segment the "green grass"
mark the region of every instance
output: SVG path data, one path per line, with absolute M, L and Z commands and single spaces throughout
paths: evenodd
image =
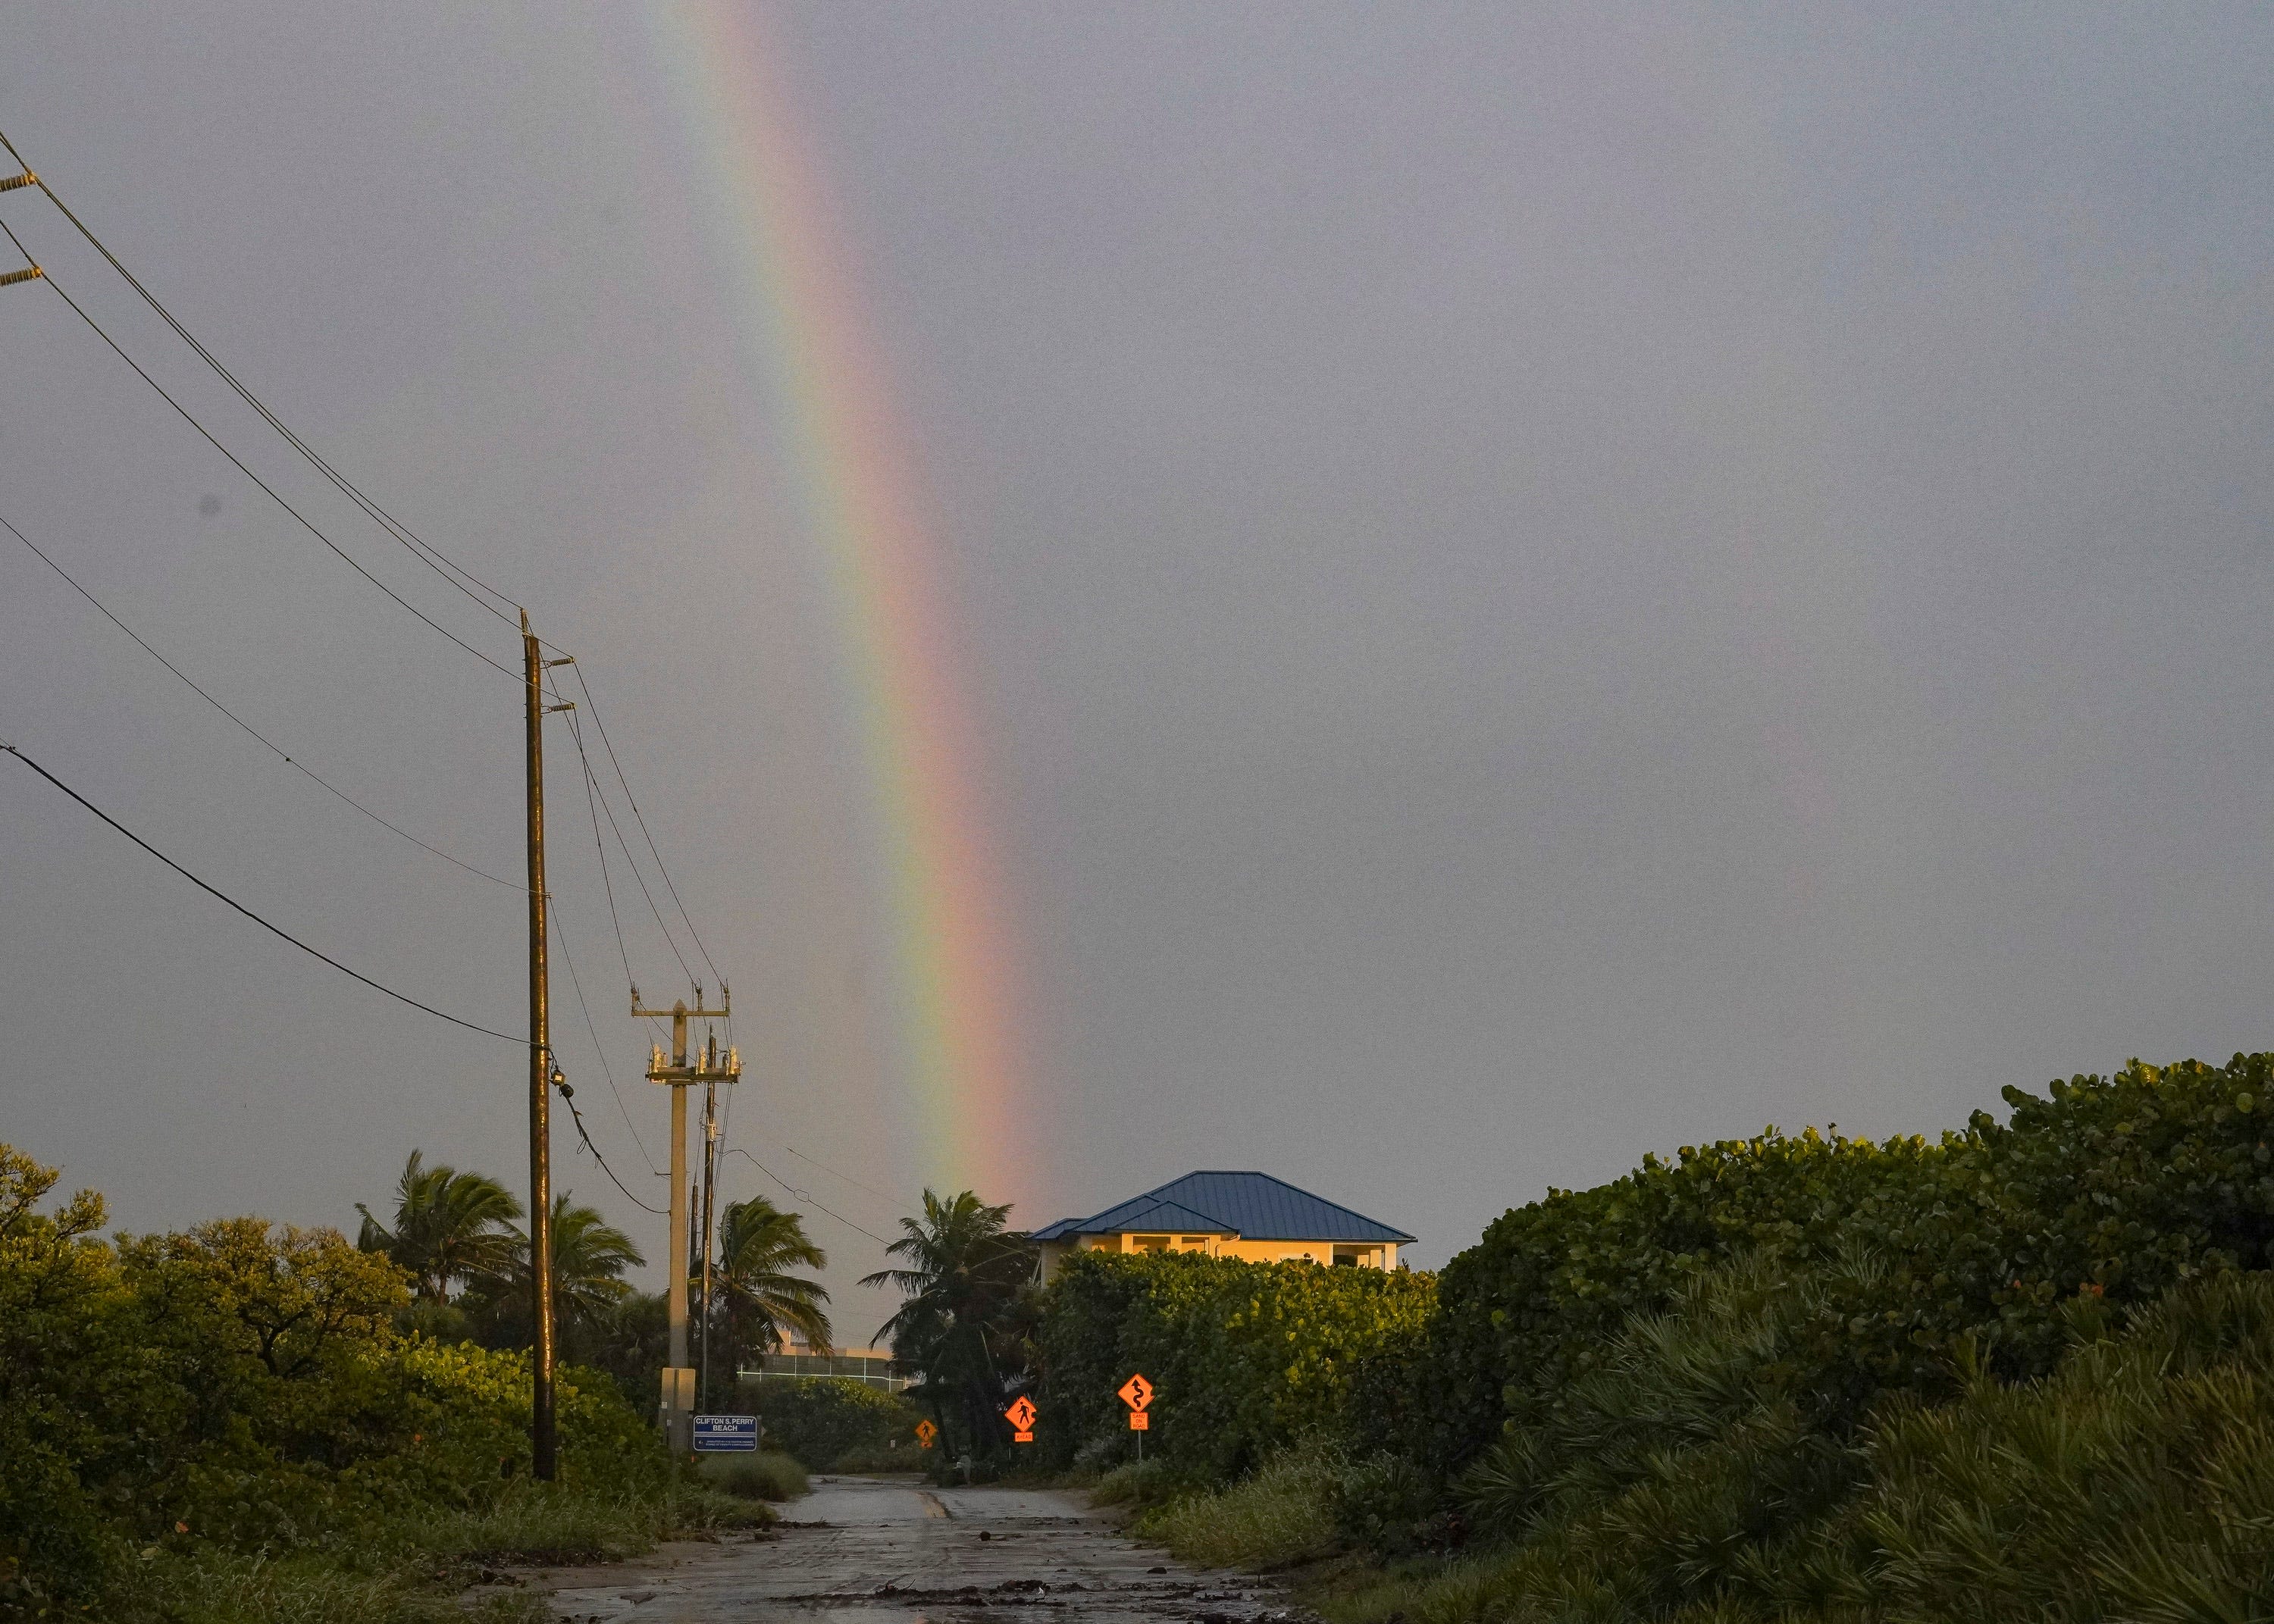
M 163 1619 L 167 1624 L 444 1624 L 448 1621 L 479 1620 L 481 1624 L 542 1624 L 550 1615 L 537 1596 L 508 1595 L 487 1598 L 477 1611 L 463 1606 L 454 1585 L 439 1583 L 406 1566 L 371 1573 L 337 1566 L 305 1554 L 280 1560 L 215 1552 L 186 1560 L 156 1565 L 140 1589 L 139 1612 L 113 1616 Z
M 1103 1475 L 1088 1486 L 1092 1504 L 1150 1509 L 1191 1491 L 1190 1476 L 1164 1461 L 1125 1463 Z
M 1341 1539 L 1336 1515 L 1338 1485 L 1346 1464 L 1337 1450 L 1317 1445 L 1283 1451 L 1246 1480 L 1224 1489 L 1181 1495 L 1142 1515 L 1134 1528 L 1141 1538 L 1158 1542 L 1181 1560 L 1209 1567 L 1235 1567 L 1261 1570 L 1288 1567 L 1331 1553 Z
M 810 1492 L 807 1470 L 790 1455 L 776 1452 L 760 1452 L 745 1455 L 705 1456 L 699 1464 L 698 1477 L 705 1485 L 746 1500 L 786 1501 Z
M 101 1616 L 117 1624 L 540 1624 L 551 1616 L 539 1598 L 528 1593 L 489 1595 L 470 1610 L 463 1593 L 486 1574 L 523 1567 L 608 1560 L 640 1554 L 666 1537 L 772 1524 L 772 1509 L 698 1482 L 648 1492 L 573 1490 L 523 1482 L 508 1485 L 477 1507 L 456 1512 L 429 1510 L 372 1523 L 328 1548 L 278 1554 L 233 1552 L 200 1541 L 128 1553 Z

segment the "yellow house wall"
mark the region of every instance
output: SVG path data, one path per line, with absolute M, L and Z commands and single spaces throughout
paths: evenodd
M 1222 1243 L 1219 1255 L 1247 1261 L 1276 1262 L 1307 1260 L 1331 1265 L 1337 1243 L 1329 1241 L 1274 1240 L 1269 1241 L 1228 1238 Z M 1374 1250 L 1372 1256 L 1361 1252 L 1361 1266 L 1392 1270 L 1396 1266 L 1396 1244 L 1386 1244 Z
M 1308 1260 L 1330 1265 L 1336 1244 L 1330 1241 L 1279 1240 L 1246 1240 L 1235 1236 L 1186 1237 L 1171 1234 L 1170 1251 L 1194 1251 L 1245 1261 L 1274 1262 Z M 1084 1245 L 1125 1252 L 1137 1251 L 1134 1234 L 1082 1237 Z M 1379 1258 L 1362 1266 L 1390 1269 L 1396 1267 L 1396 1244 L 1382 1245 Z M 1201 1241 L 1200 1245 L 1183 1244 L 1187 1238 Z
M 1194 1237 L 1171 1234 L 1169 1250 L 1200 1252 L 1246 1261 L 1273 1263 L 1307 1260 L 1327 1265 L 1332 1262 L 1336 1243 L 1329 1241 L 1250 1241 L 1229 1235 Z M 1045 1282 L 1054 1274 L 1058 1261 L 1075 1247 L 1128 1253 L 1137 1251 L 1134 1233 L 1081 1236 L 1072 1245 L 1059 1241 L 1043 1244 L 1040 1273 Z M 1390 1242 L 1361 1255 L 1361 1266 L 1393 1271 L 1397 1266 L 1397 1244 Z

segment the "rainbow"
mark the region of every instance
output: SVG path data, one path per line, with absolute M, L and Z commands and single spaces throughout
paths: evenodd
M 840 687 L 870 798 L 870 866 L 890 951 L 893 1068 L 907 1095 L 922 1176 L 949 1192 L 970 1186 L 989 1200 L 1010 1199 L 1023 1132 L 1012 1001 L 1012 956 L 997 868 L 975 776 L 981 754 L 954 650 L 953 618 L 934 538 L 919 518 L 914 470 L 813 154 L 804 141 L 754 6 L 713 0 L 653 8 L 655 51 L 686 129 L 700 212 L 716 237 L 747 360 L 772 410 L 784 466 L 840 627 Z

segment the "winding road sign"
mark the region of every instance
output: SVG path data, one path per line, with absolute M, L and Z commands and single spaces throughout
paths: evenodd
M 1033 1427 L 1039 1414 L 1029 1397 L 1022 1395 L 1004 1413 L 1014 1427 L 1013 1443 L 1030 1443 L 1034 1441 Z
M 1118 1396 L 1135 1412 L 1143 1412 L 1148 1406 L 1154 1395 L 1155 1389 L 1148 1379 L 1141 1373 L 1135 1373 L 1118 1391 Z

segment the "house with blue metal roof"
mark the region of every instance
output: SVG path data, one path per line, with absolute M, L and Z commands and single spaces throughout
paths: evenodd
M 1039 1249 L 1041 1276 L 1047 1281 L 1063 1258 L 1080 1248 L 1131 1252 L 1188 1252 L 1260 1262 L 1306 1261 L 1329 1266 L 1396 1268 L 1398 1246 L 1413 1243 L 1412 1236 L 1259 1171 L 1196 1171 L 1086 1218 L 1061 1220 L 1031 1234 Z

